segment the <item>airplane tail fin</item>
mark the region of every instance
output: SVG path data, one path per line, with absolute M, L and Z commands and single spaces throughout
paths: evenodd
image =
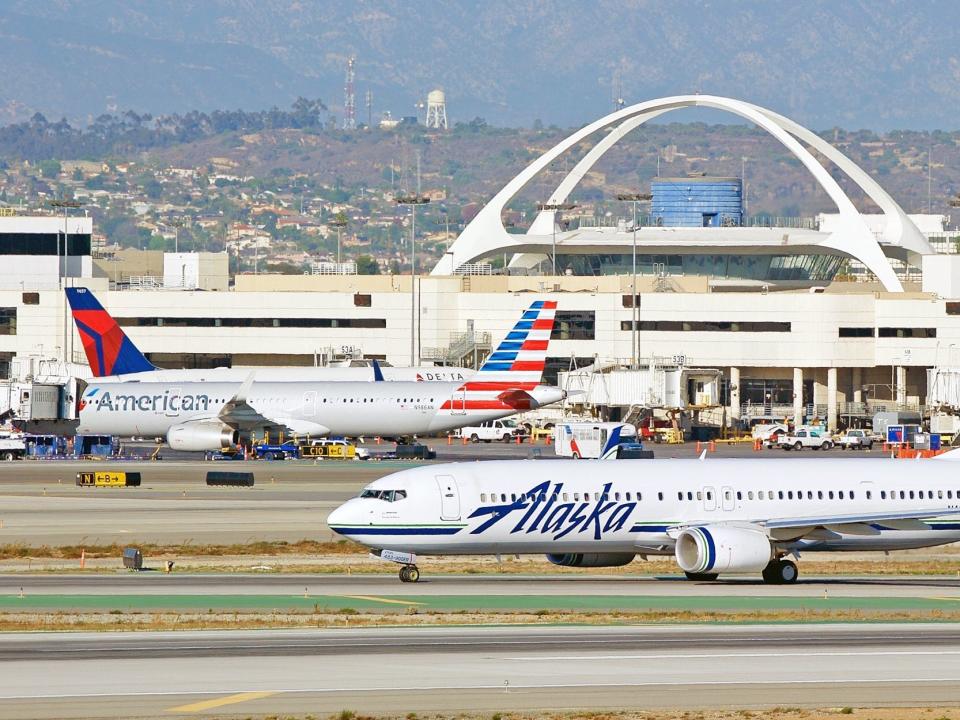
M 89 289 L 80 287 L 66 288 L 67 298 L 91 369 L 95 377 L 119 375 L 149 371 L 156 369 L 126 335 L 114 319 L 102 306 Z
M 535 301 L 492 353 L 488 357 L 468 386 L 478 383 L 486 385 L 495 384 L 504 390 L 532 388 L 541 382 L 557 306 L 557 301 Z
M 458 389 L 454 396 L 443 407 L 452 411 L 485 410 L 519 412 L 539 408 L 542 398 L 533 396 L 542 378 L 557 305 L 556 301 L 536 301 L 530 306 L 496 349 L 487 359 L 475 375 Z

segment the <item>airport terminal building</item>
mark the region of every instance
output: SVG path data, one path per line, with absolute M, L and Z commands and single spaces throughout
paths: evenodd
M 724 424 L 747 418 L 821 417 L 834 427 L 871 416 L 874 409 L 918 409 L 930 400 L 929 369 L 960 367 L 960 261 L 943 217 L 909 216 L 871 177 L 819 137 L 775 113 L 739 101 L 700 95 L 665 98 L 622 109 L 577 131 L 508 182 L 463 231 L 431 273 L 422 277 L 338 275 L 241 275 L 227 288 L 225 255 L 172 255 L 157 266 L 157 282 L 134 282 L 116 266 L 79 259 L 65 264 L 49 257 L 50 243 L 27 243 L 22 235 L 47 223 L 55 234 L 63 228 L 64 218 L 0 218 L 0 252 L 34 270 L 28 278 L 8 276 L 0 288 L 0 374 L 20 376 L 40 358 L 85 364 L 59 284 L 89 286 L 151 360 L 164 367 L 311 365 L 339 359 L 379 358 L 394 364 L 475 364 L 498 342 L 533 299 L 557 300 L 557 321 L 549 351 L 548 380 L 555 381 L 570 369 L 683 367 L 715 370 L 721 380 L 708 396 L 696 395 L 696 404 L 721 408 Z M 770 132 L 809 169 L 837 209 L 812 221 L 763 226 L 749 222 L 743 213 L 739 178 L 663 178 L 653 183 L 643 224 L 634 223 L 629 200 L 622 218 L 605 225 L 562 223 L 557 213 L 596 161 L 628 132 L 674 108 L 704 106 L 736 113 Z M 592 137 L 600 138 L 564 178 L 525 233 L 510 232 L 501 219 L 510 202 L 535 176 L 566 151 Z M 807 147 L 823 155 L 861 187 L 882 212 L 863 216 Z M 509 274 L 490 274 L 485 260 L 509 255 Z M 87 233 L 88 256 L 90 227 L 80 224 L 69 233 Z

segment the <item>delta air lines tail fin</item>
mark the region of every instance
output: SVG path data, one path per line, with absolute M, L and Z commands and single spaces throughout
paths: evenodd
M 87 288 L 77 287 L 65 289 L 66 294 L 90 367 L 95 377 L 118 375 L 150 371 L 156 369 L 126 335 L 116 322 Z

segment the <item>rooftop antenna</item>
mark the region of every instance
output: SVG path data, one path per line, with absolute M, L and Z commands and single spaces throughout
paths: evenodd
M 619 111 L 625 107 L 625 102 L 622 91 L 622 74 L 620 70 L 617 70 L 615 74 L 615 79 L 616 91 L 613 100 L 613 107 L 614 111 Z
M 352 56 L 347 59 L 345 82 L 344 90 L 345 94 L 343 128 L 346 130 L 352 130 L 356 129 L 356 113 L 354 83 L 354 73 L 355 57 Z

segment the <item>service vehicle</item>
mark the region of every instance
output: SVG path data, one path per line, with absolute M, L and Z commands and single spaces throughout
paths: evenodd
M 11 461 L 23 458 L 26 453 L 26 444 L 22 435 L 11 433 L 6 433 L 0 437 L 0 457 L 4 460 Z
M 787 433 L 780 436 L 779 441 L 779 446 L 785 450 L 801 450 L 805 448 L 828 450 L 832 449 L 834 445 L 832 438 L 828 432 L 824 429 L 810 428 L 802 428 L 791 433 Z
M 461 428 L 455 433 L 455 437 L 468 438 L 472 443 L 497 441 L 512 442 L 517 436 L 526 437 L 527 429 L 512 419 L 486 421 L 476 425 Z
M 605 422 L 596 422 L 592 423 L 560 423 L 555 427 L 554 444 L 555 454 L 562 457 L 601 459 L 612 459 L 617 457 L 620 445 L 626 443 L 637 444 L 637 434 L 635 426 L 627 423 Z
M 873 444 L 873 440 L 868 431 L 861 429 L 849 429 L 838 441 L 838 445 L 843 449 L 872 449 Z

